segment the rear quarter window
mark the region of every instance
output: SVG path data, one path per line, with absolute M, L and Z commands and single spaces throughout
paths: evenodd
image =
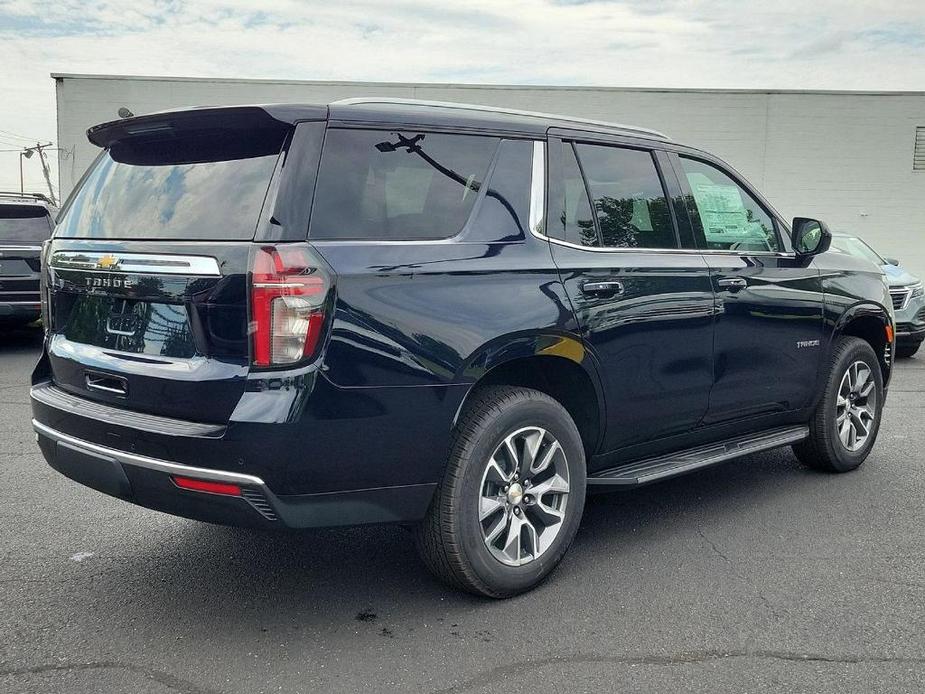
M 404 131 L 332 129 L 326 135 L 309 236 L 314 240 L 407 240 L 448 238 L 460 232 L 473 209 L 499 141 L 493 137 Z
M 40 244 L 50 237 L 52 226 L 48 212 L 44 207 L 27 205 L 0 205 L 0 246 L 4 242 Z

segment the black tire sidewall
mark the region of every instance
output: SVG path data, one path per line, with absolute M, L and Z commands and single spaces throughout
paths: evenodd
M 573 540 L 581 520 L 585 498 L 586 482 L 585 456 L 579 432 L 565 410 L 555 402 L 544 397 L 524 399 L 504 408 L 497 416 L 484 420 L 470 447 L 460 453 L 465 457 L 465 468 L 455 491 L 458 495 L 460 551 L 480 581 L 489 586 L 492 592 L 501 596 L 515 594 L 531 588 L 546 577 L 559 562 Z M 569 472 L 570 488 L 563 525 L 552 545 L 538 558 L 520 567 L 507 566 L 491 555 L 483 540 L 478 515 L 481 480 L 488 460 L 506 436 L 518 429 L 535 425 L 545 429 L 557 439 L 564 450 Z

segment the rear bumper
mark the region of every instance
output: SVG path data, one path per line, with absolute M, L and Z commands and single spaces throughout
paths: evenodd
M 186 465 L 103 446 L 68 435 L 32 419 L 38 442 L 46 460 L 52 468 L 75 481 L 107 494 L 148 508 L 198 520 L 226 525 L 268 528 L 304 528 L 416 521 L 424 516 L 436 484 L 422 484 L 319 494 L 276 496 L 259 477 L 244 474 Z M 174 481 L 175 477 L 234 485 L 240 489 L 240 494 L 230 495 L 182 489 Z
M 897 311 L 895 316 L 896 332 L 896 341 L 899 346 L 914 345 L 922 342 L 925 337 L 925 297 L 913 297 L 908 301 L 908 305 L 902 311 Z
M 30 300 L 4 301 L 0 298 L 0 320 L 8 319 L 19 320 L 35 320 L 39 318 L 41 314 L 41 304 L 37 296 L 34 301 Z
M 896 337 L 896 344 L 900 346 L 917 344 L 925 340 L 925 326 L 920 326 L 908 324 L 897 324 Z

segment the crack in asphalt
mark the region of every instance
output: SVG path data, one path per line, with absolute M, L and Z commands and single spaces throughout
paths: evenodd
M 704 533 L 702 529 L 698 527 L 697 532 L 704 542 L 709 545 L 713 552 L 723 560 L 728 565 L 731 572 L 741 581 L 754 590 L 758 598 L 764 605 L 773 617 L 778 620 L 783 619 L 770 601 L 757 584 L 739 571 L 727 555 L 719 549 L 718 545 Z
M 768 650 L 740 651 L 712 651 L 708 650 L 682 653 L 670 655 L 606 656 L 584 655 L 553 655 L 543 658 L 520 661 L 491 668 L 448 688 L 433 690 L 431 694 L 455 694 L 486 686 L 498 690 L 502 679 L 511 676 L 522 677 L 524 671 L 535 668 L 564 664 L 603 664 L 637 666 L 680 666 L 740 658 L 769 659 L 790 662 L 801 662 L 835 664 L 925 664 L 925 657 L 893 657 L 856 655 L 831 655 Z
M 38 675 L 57 672 L 68 672 L 94 670 L 110 670 L 121 669 L 140 674 L 174 691 L 184 694 L 221 694 L 218 690 L 202 687 L 174 675 L 133 664 L 114 661 L 53 664 L 40 665 L 24 668 L 17 668 L 0 665 L 0 677 L 14 677 L 28 675 Z

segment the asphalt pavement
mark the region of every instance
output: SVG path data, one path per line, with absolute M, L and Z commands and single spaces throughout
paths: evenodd
M 757 455 L 636 491 L 591 497 L 575 545 L 549 581 L 528 595 L 498 603 L 459 594 L 432 580 L 418 561 L 407 530 L 391 527 L 276 534 L 212 526 L 135 507 L 72 483 L 45 465 L 31 433 L 27 383 L 41 343 L 36 333 L 0 334 L 0 692 L 163 692 L 210 693 L 407 691 L 416 692 L 912 692 L 925 690 L 925 354 L 897 366 L 877 447 L 860 471 L 838 477 L 805 470 L 788 449 Z

